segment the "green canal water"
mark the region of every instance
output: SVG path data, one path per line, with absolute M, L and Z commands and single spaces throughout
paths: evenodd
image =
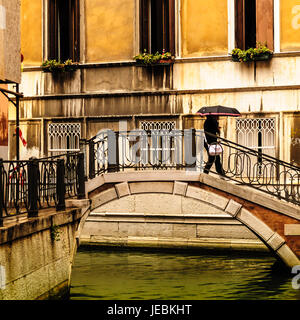
M 219 254 L 171 252 L 155 252 L 130 250 L 111 250 L 100 248 L 79 248 L 75 260 L 72 272 L 70 300 L 188 300 L 235 300 L 239 299 L 256 300 L 300 300 L 300 289 L 292 288 L 292 279 L 295 275 L 279 271 L 274 271 L 275 260 L 272 256 L 259 254 Z

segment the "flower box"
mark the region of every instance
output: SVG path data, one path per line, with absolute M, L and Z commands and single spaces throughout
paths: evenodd
M 170 60 L 159 60 L 158 62 L 152 63 L 146 63 L 143 61 L 136 61 L 136 64 L 134 64 L 138 67 L 160 67 L 169 66 L 175 63 L 173 59 L 168 59 Z
M 146 53 L 148 52 L 144 51 L 145 52 L 136 56 L 134 58 L 136 61 L 136 66 L 147 67 L 167 66 L 173 65 L 174 61 L 174 57 L 172 57 L 171 53 L 163 51 L 161 55 L 158 51 L 154 54 Z
M 43 72 L 53 73 L 70 72 L 75 71 L 78 67 L 78 63 L 72 62 L 72 60 L 68 60 L 63 63 L 59 61 L 53 60 L 45 60 L 41 66 Z
M 237 55 L 232 55 L 232 61 L 235 62 L 240 62 L 240 61 Z
M 231 57 L 233 62 L 242 62 L 261 61 L 266 61 L 270 59 L 271 59 L 273 54 L 271 50 L 266 47 L 266 45 L 263 45 L 259 43 L 256 44 L 258 45 L 254 48 L 250 48 L 246 50 L 242 50 L 238 48 L 233 49 L 231 53 Z
M 272 53 L 266 53 L 256 56 L 253 57 L 253 61 L 266 61 L 271 59 L 272 57 Z

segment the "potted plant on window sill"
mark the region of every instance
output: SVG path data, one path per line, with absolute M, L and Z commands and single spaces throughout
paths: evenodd
M 64 72 L 70 72 L 75 71 L 78 67 L 78 63 L 76 62 L 74 62 L 70 59 L 67 60 L 63 63 L 54 59 L 52 60 L 46 60 L 42 63 L 41 67 L 44 73 L 45 72 L 57 73 Z
M 157 52 L 154 54 L 147 53 L 145 49 L 144 52 L 133 57 L 134 60 L 136 60 L 136 66 L 148 67 L 151 66 L 168 66 L 174 63 L 174 58 L 170 52 L 165 52 L 165 50 L 164 49 L 162 53 Z
M 273 53 L 266 45 L 262 45 L 262 44 L 258 42 L 255 48 L 250 48 L 246 50 L 242 50 L 238 48 L 233 49 L 231 53 L 232 61 L 235 62 L 239 62 L 260 61 L 266 61 L 271 59 L 273 54 Z

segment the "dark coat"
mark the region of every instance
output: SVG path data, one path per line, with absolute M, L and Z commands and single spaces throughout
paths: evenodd
M 219 124 L 216 118 L 210 116 L 205 120 L 204 125 L 204 131 L 210 133 L 214 135 L 220 135 Z M 217 138 L 209 135 L 205 134 L 208 145 L 214 142 L 217 142 Z

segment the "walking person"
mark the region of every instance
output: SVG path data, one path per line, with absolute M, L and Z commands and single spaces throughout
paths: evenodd
M 204 173 L 209 173 L 211 167 L 212 167 L 213 163 L 215 163 L 215 167 L 217 172 L 222 176 L 226 175 L 222 167 L 220 155 L 210 155 L 209 152 L 209 145 L 212 144 L 217 143 L 217 137 L 214 137 L 206 133 L 209 133 L 215 135 L 220 135 L 219 125 L 218 120 L 218 116 L 212 115 L 207 115 L 207 117 L 204 123 L 204 127 L 205 135 L 206 138 L 204 142 L 204 146 L 208 154 L 208 160 L 206 164 L 204 169 Z

